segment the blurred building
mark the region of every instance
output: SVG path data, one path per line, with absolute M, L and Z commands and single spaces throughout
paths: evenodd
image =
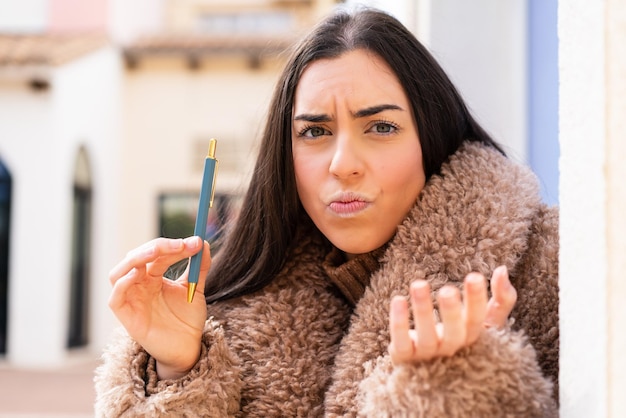
M 71 349 L 87 346 L 90 341 L 98 313 L 93 309 L 95 302 L 91 281 L 106 276 L 105 265 L 112 257 L 115 234 L 107 231 L 110 215 L 117 212 L 118 162 L 121 126 L 120 114 L 122 74 L 119 53 L 108 40 L 103 30 L 64 31 L 51 12 L 48 27 L 6 28 L 0 36 L 0 163 L 3 167 L 3 229 L 0 280 L 0 349 L 12 363 L 31 366 L 59 364 Z M 12 20 L 7 16 L 12 10 L 1 10 L 3 24 L 19 22 L 19 16 Z
M 292 42 L 341 1 L 325 0 L 26 0 L 0 3 L 0 352 L 13 364 L 32 366 L 55 366 L 80 353 L 98 354 L 117 322 L 106 305 L 110 289 L 107 273 L 129 250 L 155 237 L 191 234 L 203 161 L 210 138 L 218 138 L 219 178 L 217 185 L 218 202 L 210 220 L 218 225 L 232 216 L 250 175 L 263 120 L 276 79 Z M 556 73 L 556 1 L 438 0 L 345 1 L 348 6 L 363 3 L 390 11 L 427 45 L 456 84 L 478 118 L 514 159 L 534 164 L 535 155 L 543 158 L 534 171 L 549 169 L 547 201 L 554 202 L 558 152 L 556 125 L 556 75 L 546 81 L 541 75 Z M 556 146 L 556 155 L 544 158 Z
M 190 194 L 198 191 L 198 172 L 209 136 L 220 139 L 218 154 L 223 163 L 217 190 L 225 196 L 237 194 L 249 172 L 253 148 L 284 47 L 301 30 L 334 5 L 332 0 L 187 0 L 0 0 L 0 351 L 12 364 L 35 367 L 60 365 L 84 346 L 91 357 L 97 355 L 116 323 L 105 304 L 111 289 L 105 279 L 110 268 L 132 247 L 161 233 L 161 216 L 189 206 Z M 626 8 L 620 0 L 597 2 L 542 0 L 349 0 L 345 3 L 366 3 L 393 12 L 427 45 L 449 73 L 479 119 L 513 157 L 529 163 L 542 179 L 545 199 L 552 204 L 562 197 L 561 298 L 561 411 L 563 416 L 624 416 L 624 320 L 624 201 L 624 74 L 624 47 Z M 563 145 L 561 193 L 558 188 L 559 134 Z M 556 35 L 558 2 L 559 41 Z M 258 39 L 268 41 L 261 49 Z
M 135 0 L 28 0 L 0 3 L 0 352 L 14 365 L 37 367 L 56 366 L 83 353 L 93 358 L 104 345 L 116 323 L 106 304 L 110 290 L 107 273 L 132 248 L 161 234 L 182 234 L 194 218 L 203 162 L 210 137 L 217 137 L 220 168 L 217 192 L 222 202 L 235 202 L 249 176 L 263 117 L 279 70 L 293 41 L 336 4 L 331 0 Z M 229 215 L 223 209 L 215 211 L 223 219 Z M 182 227 L 170 223 L 183 216 Z

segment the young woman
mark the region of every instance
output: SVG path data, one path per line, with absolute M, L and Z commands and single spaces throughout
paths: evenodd
M 195 236 L 184 240 L 156 239 L 131 252 L 109 274 L 113 290 L 109 304 L 126 330 L 106 351 L 96 378 L 98 416 L 207 416 L 211 417 L 378 416 L 478 417 L 505 416 L 543 417 L 557 415 L 558 339 L 558 258 L 557 213 L 541 204 L 535 178 L 528 169 L 512 163 L 472 117 L 452 84 L 425 48 L 396 19 L 378 11 L 364 10 L 352 13 L 338 12 L 319 24 L 294 51 L 275 90 L 256 167 L 240 216 L 218 256 L 211 261 L 208 245 Z M 191 305 L 186 302 L 186 272 L 175 282 L 162 277 L 169 265 L 197 253 L 204 246 L 199 294 Z

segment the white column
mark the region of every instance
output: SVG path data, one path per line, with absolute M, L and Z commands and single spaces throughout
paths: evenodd
M 626 267 L 626 220 L 626 191 L 623 184 L 626 174 L 623 165 L 626 158 L 625 124 L 622 117 L 626 112 L 626 51 L 623 47 L 623 40 L 626 35 L 626 5 L 618 0 L 591 2 L 584 0 L 560 0 L 559 5 L 560 131 L 561 158 L 560 163 L 561 211 L 560 308 L 561 328 L 560 377 L 561 417 L 626 417 L 626 363 L 623 357 L 626 347 L 624 325 L 626 318 L 626 286 L 624 282 Z
M 605 86 L 607 93 L 607 159 L 606 163 L 607 181 L 607 203 L 608 282 L 607 286 L 608 302 L 608 383 L 609 387 L 608 398 L 609 417 L 626 417 L 626 356 L 626 324 L 626 189 L 625 185 L 626 177 L 626 85 L 626 49 L 624 45 L 626 38 L 626 2 L 619 0 L 608 0 L 605 16 L 607 20 L 606 43 L 607 82 Z

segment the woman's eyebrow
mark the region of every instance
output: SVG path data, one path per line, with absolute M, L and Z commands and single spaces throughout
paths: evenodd
M 405 110 L 398 105 L 392 104 L 380 104 L 382 105 L 377 105 L 365 108 L 357 111 L 358 112 L 353 113 L 353 117 L 356 118 L 371 116 L 386 110 Z
M 296 116 L 295 115 L 294 120 L 298 121 L 317 122 L 328 122 L 332 121 L 332 119 L 329 115 L 325 114 L 301 114 Z
M 354 118 L 358 118 L 370 116 L 374 115 L 386 110 L 404 110 L 403 108 L 397 105 L 393 104 L 380 104 L 361 109 L 353 113 L 352 115 Z M 332 121 L 332 117 L 326 114 L 311 114 L 305 113 L 294 116 L 294 120 L 299 121 L 304 121 L 317 123 L 322 122 L 328 122 Z

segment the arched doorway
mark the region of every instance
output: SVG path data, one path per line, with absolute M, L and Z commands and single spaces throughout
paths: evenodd
M 7 344 L 8 301 L 9 246 L 10 228 L 11 196 L 12 180 L 9 171 L 0 159 L 0 353 L 5 353 Z
M 88 341 L 89 307 L 89 279 L 91 244 L 91 209 L 92 204 L 91 171 L 87 152 L 84 147 L 80 147 L 75 163 L 73 191 L 73 213 L 71 265 L 70 303 L 68 337 L 67 343 L 69 348 L 84 346 Z

